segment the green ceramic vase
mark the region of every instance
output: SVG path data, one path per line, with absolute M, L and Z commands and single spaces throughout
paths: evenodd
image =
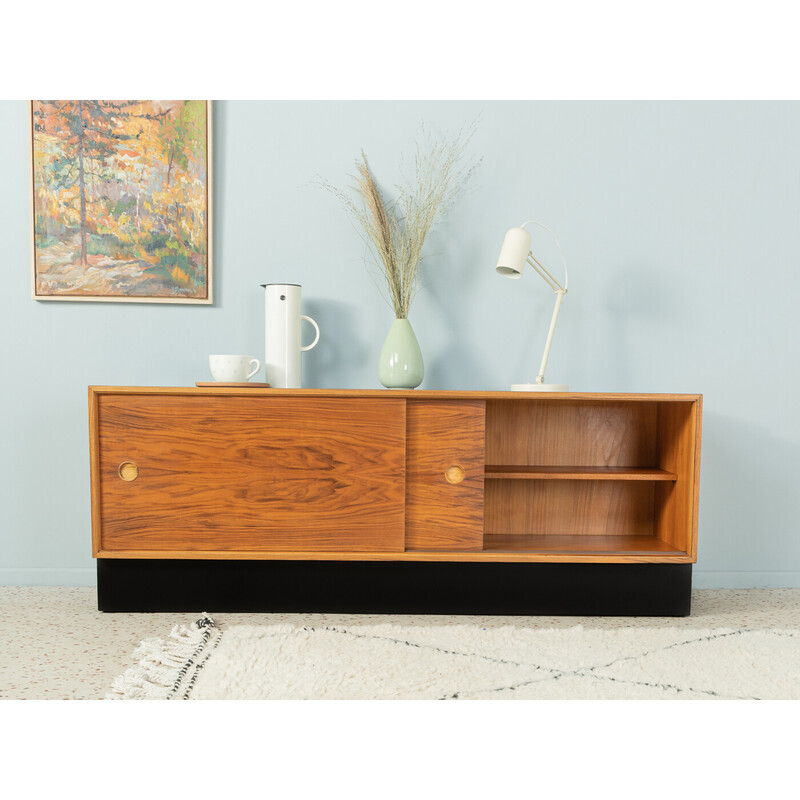
M 424 376 L 424 368 L 422 354 L 416 337 L 410 323 L 407 319 L 395 319 L 391 327 L 380 354 L 378 369 L 378 374 L 381 384 L 387 388 L 412 389 L 420 385 Z

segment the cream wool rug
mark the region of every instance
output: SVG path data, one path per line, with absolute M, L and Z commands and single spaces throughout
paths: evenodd
M 240 625 L 221 630 L 207 614 L 191 625 L 175 626 L 168 640 L 145 640 L 134 653 L 137 663 L 116 679 L 106 699 L 368 699 L 630 699 L 641 700 L 668 699 L 800 699 L 800 632 L 795 630 L 713 628 L 692 631 L 675 627 L 634 627 L 611 630 L 588 629 L 579 625 L 564 629 L 517 628 L 512 625 L 489 628 L 471 625 Z

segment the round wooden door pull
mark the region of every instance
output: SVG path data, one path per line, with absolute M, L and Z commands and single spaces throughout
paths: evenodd
M 133 481 L 138 477 L 139 469 L 137 465 L 130 461 L 125 461 L 118 466 L 118 473 L 120 478 L 125 481 Z
M 453 484 L 461 483 L 465 477 L 465 472 L 463 468 L 457 465 L 450 465 L 445 471 L 444 475 L 448 483 Z

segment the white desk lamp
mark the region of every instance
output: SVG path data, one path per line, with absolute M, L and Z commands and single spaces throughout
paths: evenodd
M 564 384 L 546 384 L 544 375 L 559 312 L 563 299 L 567 292 L 568 279 L 566 263 L 558 239 L 554 232 L 541 223 L 534 221 L 530 221 L 517 228 L 513 228 L 507 232 L 499 256 L 496 269 L 499 274 L 516 279 L 521 278 L 526 263 L 530 265 L 548 284 L 556 294 L 556 300 L 539 372 L 534 383 L 512 384 L 511 391 L 534 391 L 567 392 L 570 388 Z M 531 251 L 531 235 L 524 227 L 530 224 L 535 224 L 549 232 L 556 241 L 564 268 L 565 276 L 563 287 L 536 258 Z

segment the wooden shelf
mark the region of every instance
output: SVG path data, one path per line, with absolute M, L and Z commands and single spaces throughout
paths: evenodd
M 653 481 L 677 481 L 677 474 L 668 470 L 648 468 L 608 467 L 553 466 L 498 465 L 486 465 L 484 479 L 540 480 L 544 479 L 557 480 L 630 480 Z
M 647 555 L 652 554 L 686 556 L 685 552 L 654 536 L 618 535 L 487 535 L 484 540 L 484 553 L 515 552 L 524 553 L 581 554 Z

